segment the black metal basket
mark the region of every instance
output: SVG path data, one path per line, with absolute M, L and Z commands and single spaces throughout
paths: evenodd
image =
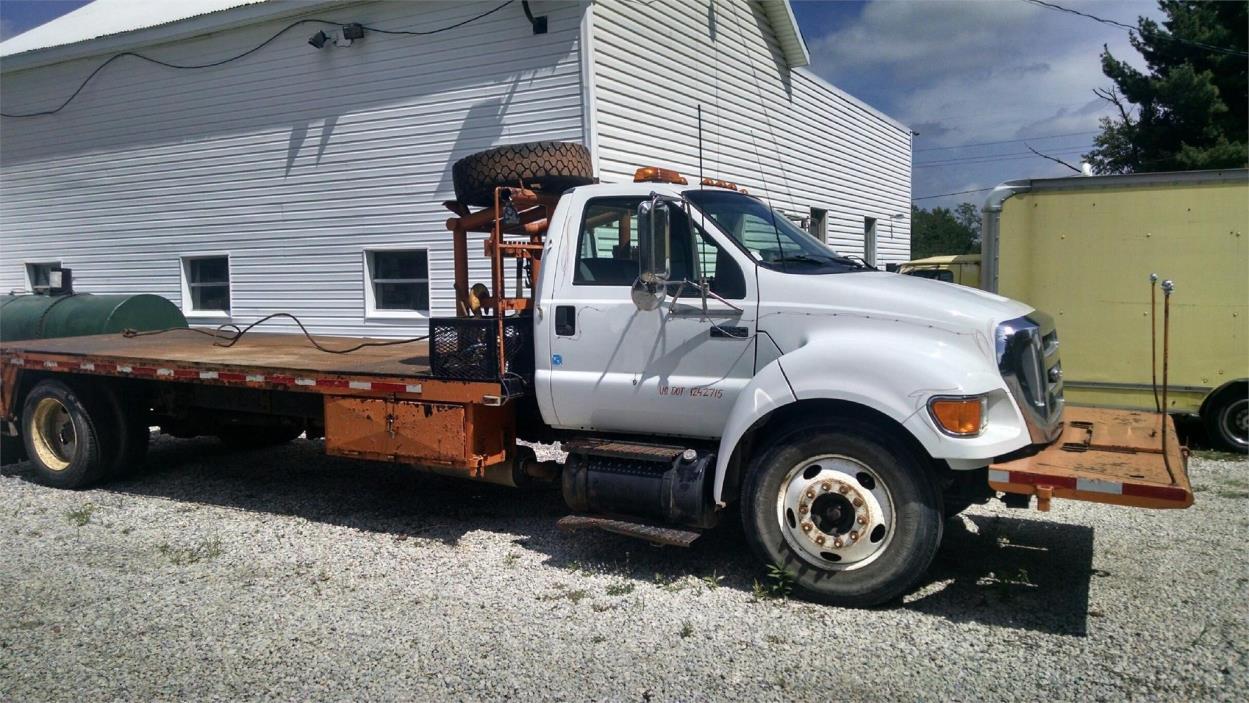
M 532 317 L 504 317 L 504 329 L 506 369 L 498 369 L 498 355 L 497 318 L 431 318 L 430 323 L 430 352 L 431 372 L 434 377 L 461 380 L 502 381 L 509 385 L 518 380 L 528 384 L 533 374 Z

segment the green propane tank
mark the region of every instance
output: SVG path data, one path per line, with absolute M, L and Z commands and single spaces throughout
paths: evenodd
M 126 329 L 145 331 L 188 326 L 185 317 L 172 302 L 159 296 L 149 294 L 127 295 L 94 295 L 86 292 L 66 295 L 10 294 L 0 297 L 0 342 L 118 333 Z

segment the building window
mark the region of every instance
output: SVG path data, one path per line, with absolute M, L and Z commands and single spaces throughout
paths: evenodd
M 371 250 L 365 252 L 366 284 L 366 313 L 375 316 L 398 316 L 425 315 L 429 313 L 429 292 L 428 251 L 422 250 Z
M 864 259 L 870 266 L 876 266 L 877 248 L 877 219 L 870 217 L 864 217 Z
M 25 264 L 28 285 L 28 289 L 33 292 L 41 290 L 47 290 L 50 285 L 50 271 L 61 268 L 60 262 L 34 262 Z
M 185 257 L 182 260 L 182 293 L 184 313 L 198 313 L 204 315 L 228 315 L 230 311 L 230 282 L 229 257 L 225 255 Z
M 827 243 L 827 211 L 823 209 L 811 208 L 809 220 L 809 233 L 819 241 Z

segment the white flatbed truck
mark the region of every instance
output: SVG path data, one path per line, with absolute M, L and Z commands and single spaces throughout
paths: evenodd
M 839 605 L 868 607 L 900 596 L 924 573 L 938 548 L 947 516 L 1000 495 L 1017 506 L 1068 498 L 1152 508 L 1183 508 L 1193 503 L 1183 452 L 1165 415 L 1064 408 L 1058 334 L 1050 317 L 1018 302 L 981 291 L 882 272 L 834 252 L 734 185 L 710 180 L 694 185 L 664 168 L 639 168 L 634 183 L 569 185 L 568 174 L 538 168 L 528 175 L 477 173 L 476 193 L 447 204 L 455 240 L 458 317 L 431 319 L 429 341 L 330 355 L 301 335 L 204 333 L 120 334 L 9 342 L 0 346 L 0 408 L 6 435 L 21 438 L 39 479 L 65 489 L 93 485 L 143 460 L 149 423 L 175 435 L 253 436 L 259 442 L 321 435 L 330 454 L 406 464 L 446 474 L 513 485 L 558 480 L 573 514 L 561 522 L 568 528 L 597 527 L 666 544 L 685 545 L 735 512 L 756 558 L 786 570 L 803 596 Z M 493 268 L 490 286 L 468 286 L 467 233 L 482 231 Z M 562 443 L 570 455 L 562 465 L 538 461 L 518 440 Z M 321 348 L 342 349 L 368 340 L 316 336 Z M 497 150 L 472 157 L 479 168 L 500 163 Z M 525 145 L 528 154 L 568 149 L 569 145 Z M 517 274 L 511 295 L 505 294 L 512 263 Z

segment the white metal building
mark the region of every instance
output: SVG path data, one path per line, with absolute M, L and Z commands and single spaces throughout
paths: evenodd
M 826 237 L 835 248 L 882 263 L 904 261 L 909 253 L 911 134 L 907 128 L 816 77 L 791 9 L 784 0 L 533 1 L 526 8 L 548 28 L 537 34 L 521 2 L 300 2 L 241 0 L 100 0 L 0 45 L 0 111 L 7 116 L 54 110 L 82 84 L 80 93 L 53 115 L 0 118 L 0 289 L 29 289 L 51 263 L 73 268 L 76 290 L 101 293 L 152 292 L 171 298 L 199 323 L 245 322 L 275 311 L 295 312 L 317 332 L 390 336 L 418 331 L 429 314 L 453 314 L 451 242 L 441 201 L 452 199 L 451 164 L 463 155 L 503 143 L 551 139 L 582 142 L 590 148 L 603 181 L 629 180 L 638 165 L 665 166 L 694 177 L 699 169 L 697 108 L 702 108 L 704 174 L 737 182 Z M 83 83 L 105 60 L 127 50 L 179 65 L 213 63 L 255 47 L 278 36 L 243 58 L 209 68 L 180 70 L 120 57 Z M 336 37 L 351 22 L 372 29 L 346 47 Z M 423 32 L 447 27 L 499 8 L 452 30 L 425 35 L 387 34 L 375 30 Z M 408 309 L 395 309 L 374 296 L 382 285 Z M 332 38 L 319 50 L 308 39 L 322 29 Z M 472 280 L 489 270 L 483 257 Z

